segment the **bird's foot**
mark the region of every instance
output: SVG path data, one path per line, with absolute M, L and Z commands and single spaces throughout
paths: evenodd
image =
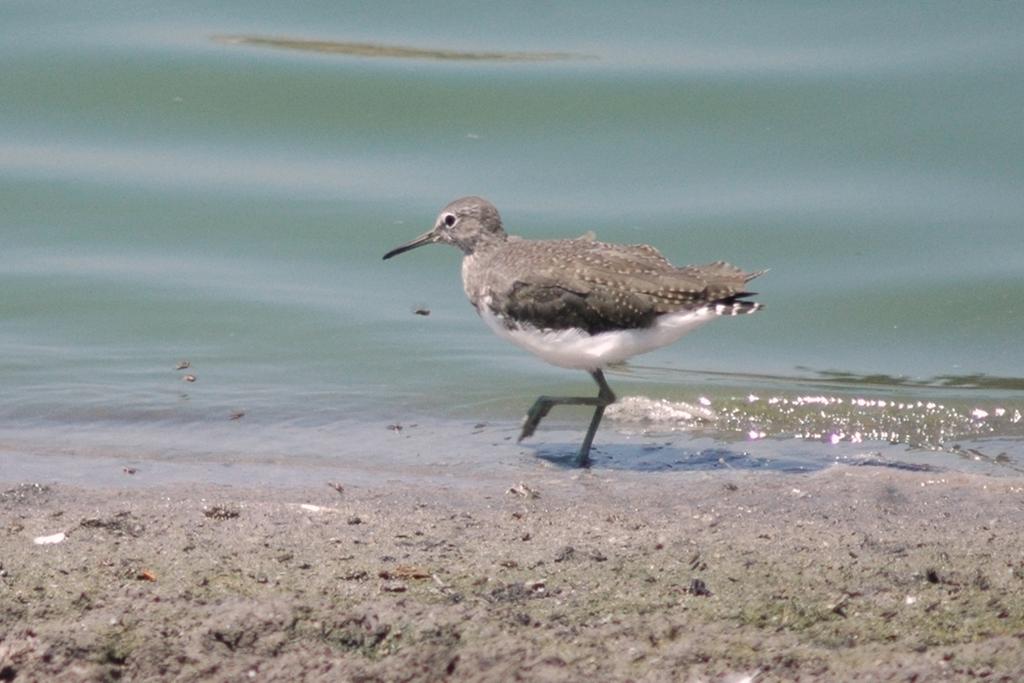
M 524 439 L 532 436 L 542 419 L 548 414 L 555 403 L 545 397 L 540 397 L 531 407 L 526 416 L 519 436 L 516 442 L 520 442 Z
M 581 468 L 585 468 L 589 469 L 591 465 L 590 453 L 590 449 L 588 447 L 585 451 L 581 450 L 577 455 L 576 460 L 576 467 Z

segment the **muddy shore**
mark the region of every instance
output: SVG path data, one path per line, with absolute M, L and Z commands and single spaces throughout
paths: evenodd
M 356 680 L 360 681 L 679 680 L 828 681 L 843 680 L 1024 680 L 1024 479 L 838 466 L 807 475 L 749 472 L 668 473 L 546 472 L 522 481 L 484 482 L 478 487 L 348 486 L 341 480 L 315 488 L 252 490 L 206 484 L 85 490 L 61 484 L 5 482 L 0 488 L 0 680 Z

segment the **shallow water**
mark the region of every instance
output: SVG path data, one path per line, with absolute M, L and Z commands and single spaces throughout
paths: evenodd
M 96 8 L 18 1 L 0 6 L 0 122 L 0 378 L 0 449 L 8 472 L 62 459 L 53 476 L 107 457 L 164 463 L 263 463 L 295 467 L 304 459 L 391 476 L 423 475 L 422 462 L 459 474 L 494 465 L 532 467 L 570 455 L 586 423 L 584 413 L 556 410 L 531 442 L 514 447 L 517 422 L 536 394 L 593 391 L 587 375 L 548 367 L 491 336 L 462 297 L 456 251 L 435 246 L 382 263 L 383 252 L 429 228 L 439 207 L 461 194 L 482 194 L 497 203 L 511 232 L 530 237 L 576 236 L 592 229 L 602 240 L 651 243 L 680 265 L 720 259 L 770 272 L 756 281 L 765 312 L 707 326 L 680 342 L 608 373 L 617 394 L 642 398 L 613 413 L 598 437 L 598 465 L 647 469 L 744 463 L 789 470 L 859 459 L 1012 473 L 1024 468 L 1024 322 L 1024 126 L 1024 10 L 1014 3 L 812 9 L 801 5 L 628 8 L 614 3 L 516 9 L 452 2 L 441 8 L 396 3 L 217 6 L 113 2 Z M 709 408 L 700 420 L 660 415 L 661 400 Z

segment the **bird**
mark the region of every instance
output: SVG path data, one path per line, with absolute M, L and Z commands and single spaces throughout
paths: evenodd
M 606 244 L 589 235 L 573 239 L 527 239 L 507 234 L 498 211 L 490 201 L 476 195 L 455 199 L 440 211 L 431 230 L 383 254 L 384 260 L 428 244 L 440 243 L 455 246 L 463 253 L 461 272 L 465 294 L 487 327 L 497 335 L 558 367 L 586 370 L 598 385 L 598 396 L 539 396 L 528 410 L 517 441 L 531 437 L 544 417 L 557 405 L 593 405 L 594 413 L 575 460 L 578 467 L 589 467 L 592 443 L 606 407 L 617 399 L 602 373 L 607 366 L 671 344 L 693 329 L 717 317 L 755 313 L 764 305 L 749 299 L 757 293 L 746 290 L 746 283 L 767 271 L 747 272 L 724 261 L 676 267 L 650 244 Z

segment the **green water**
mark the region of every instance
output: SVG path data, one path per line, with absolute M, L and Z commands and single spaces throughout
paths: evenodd
M 316 457 L 343 463 L 370 459 L 396 471 L 408 466 L 409 450 L 459 440 L 479 421 L 495 431 L 500 457 L 529 466 L 531 449 L 509 445 L 524 409 L 537 394 L 593 390 L 587 376 L 546 366 L 490 335 L 463 298 L 456 251 L 436 246 L 382 263 L 383 252 L 429 228 L 440 207 L 461 194 L 482 194 L 499 206 L 509 231 L 529 237 L 576 236 L 591 229 L 605 241 L 651 243 L 677 264 L 726 259 L 749 270 L 770 268 L 756 284 L 767 310 L 753 317 L 719 322 L 608 376 L 619 394 L 691 402 L 701 397 L 733 417 L 710 424 L 653 421 L 645 434 L 674 443 L 667 467 L 709 448 L 780 461 L 796 453 L 808 466 L 878 453 L 959 468 L 969 447 L 983 460 L 1024 467 L 1024 352 L 1024 40 L 1024 8 L 1017 3 L 811 6 L 800 3 L 631 6 L 610 3 L 515 4 L 206 4 L 8 2 L 0 6 L 0 373 L 0 451 L 9 465 L 50 456 L 238 459 Z M 749 394 L 788 400 L 810 395 L 943 404 L 948 418 L 909 408 L 904 417 L 922 427 L 890 440 L 887 418 L 852 404 L 831 404 L 814 426 L 777 408 L 751 409 Z M 626 425 L 606 424 L 597 458 L 625 467 L 638 458 Z M 571 447 L 586 418 L 566 410 L 533 443 L 553 453 Z M 387 438 L 398 421 L 436 430 L 438 441 Z M 495 454 L 490 441 L 460 447 L 456 461 L 485 463 Z M 850 420 L 863 427 L 863 440 L 847 439 Z

